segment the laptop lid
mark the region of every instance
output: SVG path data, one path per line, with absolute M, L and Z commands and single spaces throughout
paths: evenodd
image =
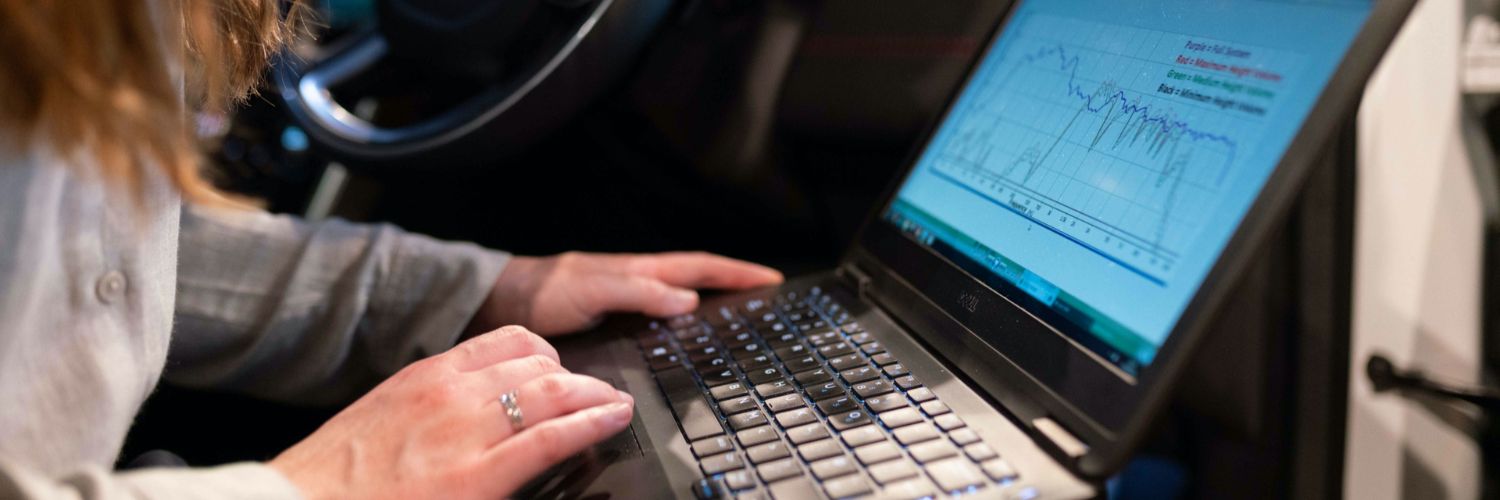
M 1245 257 L 1292 198 L 1313 154 L 1352 110 L 1358 93 L 1412 5 L 1412 0 L 1154 0 L 1024 0 L 1015 3 L 882 206 L 862 230 L 850 260 L 870 275 L 872 295 L 1024 422 L 1055 422 L 1082 442 L 1074 464 L 1084 475 L 1106 475 L 1118 469 L 1165 396 L 1203 324 L 1245 262 Z

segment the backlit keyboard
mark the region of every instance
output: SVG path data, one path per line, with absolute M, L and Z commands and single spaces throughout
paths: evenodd
M 879 497 L 884 498 L 919 498 L 983 492 L 1018 480 L 1017 472 L 895 358 L 880 340 L 856 323 L 848 311 L 819 288 L 802 293 L 790 292 L 654 323 L 638 336 L 640 347 L 665 394 L 705 478 L 692 486 L 698 497 L 774 498 L 778 499 Z

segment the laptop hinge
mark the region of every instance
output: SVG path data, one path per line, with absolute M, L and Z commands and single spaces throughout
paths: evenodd
M 1042 445 L 1052 447 L 1054 452 L 1066 457 L 1071 460 L 1076 460 L 1088 453 L 1089 449 L 1088 445 L 1055 421 L 1047 417 L 1039 417 L 1031 420 L 1031 426 L 1046 439 L 1042 441 Z
M 860 299 L 868 299 L 867 294 L 871 284 L 871 280 L 868 274 L 863 271 L 858 265 L 852 262 L 846 262 L 836 269 L 836 275 L 846 281 Z

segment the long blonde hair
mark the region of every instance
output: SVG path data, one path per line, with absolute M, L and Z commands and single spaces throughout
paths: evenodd
M 292 9 L 284 18 L 278 0 L 0 0 L 0 143 L 25 148 L 39 140 L 61 152 L 88 151 L 97 157 L 104 178 L 129 186 L 138 195 L 149 169 L 162 169 L 187 199 L 201 201 L 221 199 L 199 171 L 198 143 L 190 116 L 194 111 L 223 112 L 249 95 L 271 57 L 290 41 L 306 8 L 301 0 L 288 2 Z M 184 70 L 186 89 L 173 70 Z

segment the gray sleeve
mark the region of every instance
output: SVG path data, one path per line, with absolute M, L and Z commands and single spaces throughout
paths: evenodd
M 258 212 L 185 206 L 182 213 L 174 332 L 165 377 L 181 385 L 230 390 L 281 401 L 318 404 L 344 401 L 415 360 L 442 352 L 452 346 L 488 294 L 509 256 L 470 244 L 448 243 L 409 233 L 389 225 L 360 225 L 337 220 L 315 223 Z
M 208 468 L 165 468 L 115 473 L 96 467 L 89 467 L 56 479 L 39 475 L 21 466 L 0 459 L 0 498 L 22 500 L 237 500 L 299 500 L 301 493 L 282 475 L 264 464 L 247 462 Z

